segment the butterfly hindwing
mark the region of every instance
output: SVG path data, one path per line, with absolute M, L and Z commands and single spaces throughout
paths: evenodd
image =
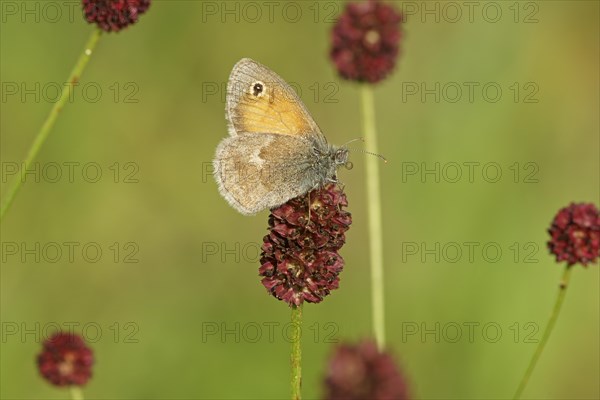
M 221 194 L 231 205 L 243 214 L 252 215 L 263 209 L 279 206 L 291 198 L 301 195 L 312 189 L 314 184 L 311 174 L 307 173 L 311 166 L 311 161 L 308 155 L 312 154 L 310 140 L 300 136 L 292 137 L 285 135 L 269 133 L 243 133 L 223 139 L 217 148 L 216 154 L 213 164 L 215 177 Z

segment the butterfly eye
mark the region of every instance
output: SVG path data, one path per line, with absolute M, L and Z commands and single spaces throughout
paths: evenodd
M 252 89 L 252 93 L 253 95 L 258 97 L 259 96 L 263 93 L 264 87 L 264 86 L 261 82 L 257 82 L 253 84 Z
M 348 156 L 348 151 L 345 149 L 339 149 L 335 152 L 334 157 L 334 159 L 337 164 L 345 164 L 347 160 Z

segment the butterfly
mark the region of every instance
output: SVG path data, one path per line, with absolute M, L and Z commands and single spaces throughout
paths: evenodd
M 277 74 L 265 66 L 247 57 L 235 64 L 229 78 L 226 99 L 226 114 L 229 136 L 223 139 L 218 145 L 213 163 L 214 176 L 220 193 L 231 206 L 244 215 L 253 215 L 265 209 L 275 208 L 291 199 L 305 194 L 330 182 L 336 182 L 336 170 L 343 165 L 348 166 L 348 149 L 329 144 L 322 132 L 295 91 Z

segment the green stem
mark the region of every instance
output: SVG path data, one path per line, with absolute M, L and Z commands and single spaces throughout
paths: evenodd
M 294 330 L 294 333 L 292 337 L 291 362 L 291 396 L 292 400 L 301 400 L 301 341 L 302 309 L 302 305 L 298 306 L 292 306 L 291 323 Z
M 567 266 L 564 271 L 561 282 L 560 282 L 558 295 L 551 315 L 545 330 L 541 339 L 525 373 L 522 378 L 518 388 L 513 398 L 515 399 L 519 399 L 529 380 L 536 365 L 549 338 L 554 327 L 566 294 L 566 290 L 569 282 L 572 267 Z
M 32 144 L 22 165 L 22 171 L 27 171 L 33 162 L 55 123 L 60 112 L 70 97 L 75 86 L 84 70 L 97 43 L 102 31 L 96 28 L 92 33 L 86 44 L 82 53 L 76 63 L 68 79 L 68 83 L 64 86 L 60 97 L 51 110 L 36 136 Z M 13 179 L 9 187 L 0 207 L 0 222 L 11 205 L 23 182 L 22 177 L 18 176 Z
M 84 400 L 83 392 L 79 386 L 72 385 L 68 388 L 70 389 L 71 397 L 74 400 Z
M 381 351 L 385 346 L 385 328 L 384 295 L 383 249 L 381 199 L 379 173 L 379 164 L 381 160 L 376 157 L 366 157 L 366 186 L 368 210 L 371 275 L 371 287 L 373 326 L 376 343 Z M 375 109 L 372 85 L 363 84 L 361 88 L 363 127 L 365 138 L 365 146 L 367 151 L 379 155 L 378 149 L 375 121 Z

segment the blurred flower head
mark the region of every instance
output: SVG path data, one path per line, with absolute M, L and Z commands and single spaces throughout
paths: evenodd
M 351 214 L 341 208 L 348 206 L 346 196 L 336 184 L 330 184 L 322 188 L 314 190 L 305 195 L 293 199 L 271 211 L 269 218 L 269 234 L 264 237 L 262 248 L 260 274 L 263 278 L 262 283 L 273 296 L 292 305 L 300 305 L 305 301 L 315 303 L 319 302 L 334 289 L 338 288 L 339 276 L 345 262 L 338 252 L 345 242 L 345 234 L 351 223 Z M 308 219 L 310 205 L 310 223 Z
M 370 1 L 354 2 L 348 3 L 334 26 L 332 33 L 332 45 L 330 56 L 341 76 L 346 79 L 364 82 L 375 83 L 381 81 L 394 69 L 399 52 L 399 45 L 401 37 L 400 23 L 403 16 L 391 6 L 376 0 Z
M 325 399 L 330 400 L 362 400 L 369 399 L 373 400 L 388 399 L 400 400 L 409 398 L 406 381 L 391 355 L 386 352 L 379 352 L 375 343 L 370 340 L 365 340 L 357 344 L 343 344 L 336 347 L 332 357 L 330 358 L 325 377 Z
M 585 267 L 589 263 L 595 263 L 600 253 L 600 216 L 597 207 L 591 203 L 571 203 L 568 207 L 562 208 L 556 215 L 548 231 L 551 237 L 548 246 L 550 250 L 556 257 L 556 262 L 566 261 L 569 266 L 579 263 Z
M 96 23 L 98 27 L 107 32 L 117 32 L 130 25 L 136 23 L 140 15 L 147 11 L 150 5 L 150 0 L 82 0 L 83 10 L 86 20 L 90 23 Z
M 44 342 L 42 352 L 39 354 L 37 359 L 39 370 L 44 378 L 54 385 L 58 386 L 73 385 L 84 385 L 88 381 L 92 374 L 93 354 L 91 350 L 80 336 L 68 333 L 58 332 Z

